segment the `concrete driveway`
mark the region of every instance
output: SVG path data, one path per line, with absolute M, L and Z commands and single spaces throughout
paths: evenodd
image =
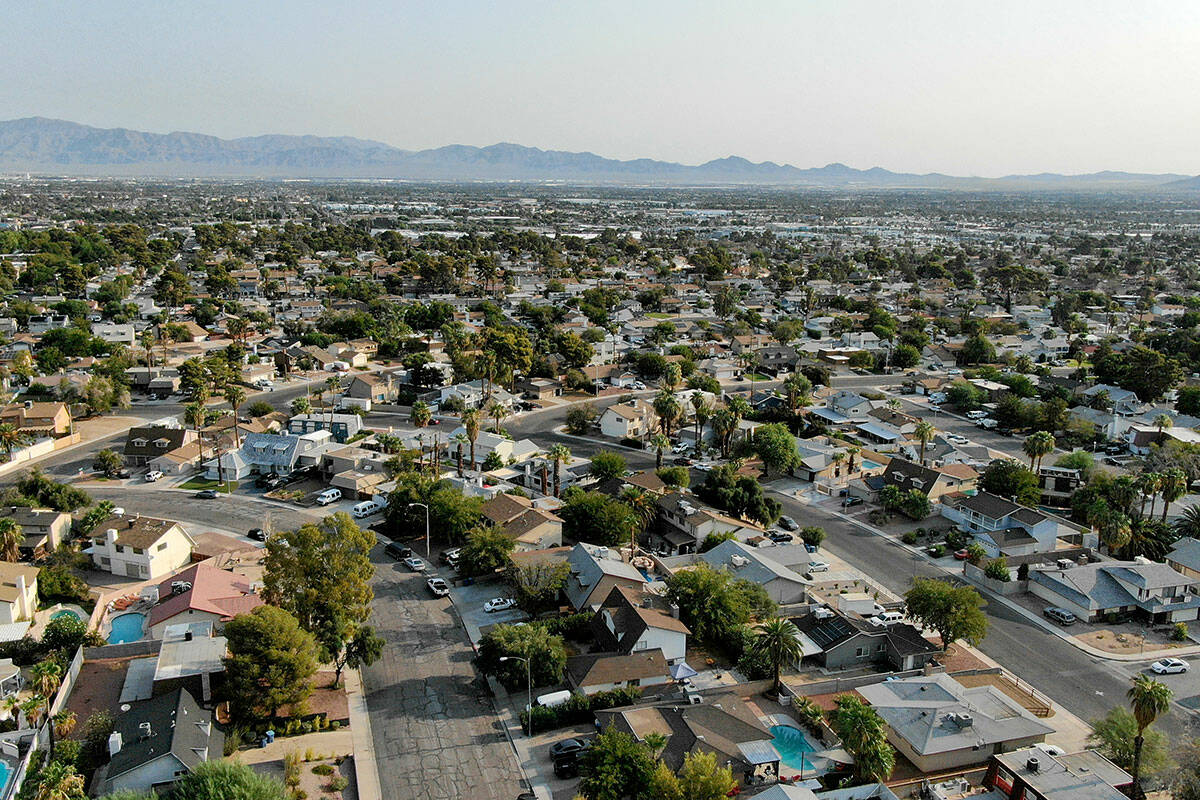
M 361 671 L 380 778 L 385 798 L 430 798 L 440 800 L 469 797 L 479 800 L 513 800 L 522 790 L 522 779 L 515 755 L 485 684 L 472 663 L 473 651 L 448 598 L 434 598 L 425 587 L 426 575 L 412 572 L 376 548 L 371 555 L 376 567 L 372 624 L 387 643 L 381 660 Z
M 451 596 L 472 641 L 478 641 L 482 629 L 492 625 L 525 621 L 530 619 L 525 612 L 516 607 L 504 611 L 488 613 L 483 610 L 484 603 L 494 598 L 508 596 L 507 587 L 504 583 L 496 581 L 451 588 Z

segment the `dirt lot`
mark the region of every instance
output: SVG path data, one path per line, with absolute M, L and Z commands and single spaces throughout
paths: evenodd
M 1091 626 L 1091 630 L 1077 634 L 1074 638 L 1083 643 L 1108 652 L 1121 654 L 1144 653 L 1171 649 L 1191 645 L 1191 641 L 1177 642 L 1172 641 L 1162 632 L 1139 628 L 1133 625 L 1117 625 L 1115 626 Z

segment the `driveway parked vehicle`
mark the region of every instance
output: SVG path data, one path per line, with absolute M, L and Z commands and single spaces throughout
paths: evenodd
M 511 598 L 495 598 L 484 603 L 484 612 L 491 613 L 506 610 L 515 606 L 517 602 Z
M 267 535 L 264 529 L 260 528 L 253 528 L 248 531 L 247 536 L 249 538 L 256 541 L 265 542 Z
M 1046 607 L 1043 612 L 1044 616 L 1064 626 L 1073 624 L 1077 621 L 1077 617 L 1069 610 L 1056 607 Z
M 777 544 L 789 543 L 794 541 L 794 536 L 790 533 L 784 531 L 772 530 L 767 533 L 768 538 Z
M 816 560 L 808 562 L 806 571 L 811 574 L 826 572 L 830 570 L 830 563 Z
M 389 555 L 398 560 L 405 560 L 411 557 L 413 553 L 411 549 L 396 542 L 392 542 L 385 546 L 385 552 Z
M 427 580 L 426 584 L 428 589 L 434 596 L 441 597 L 449 595 L 450 591 L 449 587 L 445 580 L 439 577 L 434 577 Z
M 1157 674 L 1177 674 L 1187 672 L 1190 667 L 1189 663 L 1183 659 L 1175 658 L 1164 658 L 1151 665 L 1151 670 Z
M 778 523 L 780 527 L 787 531 L 795 531 L 799 529 L 798 523 L 792 518 L 790 516 L 784 515 L 779 518 Z
M 558 742 L 551 746 L 549 750 L 550 758 L 556 760 L 565 756 L 578 754 L 586 751 L 591 748 L 592 744 L 590 740 L 579 738 L 569 738 Z
M 163 478 L 164 476 L 162 472 L 158 470 L 152 470 L 146 473 L 145 478 L 146 482 L 155 482 Z
M 426 563 L 421 559 L 411 555 L 410 557 L 403 559 L 403 563 L 410 569 L 416 572 L 422 572 L 426 570 Z
M 215 499 L 218 495 L 217 491 L 213 489 L 205 489 L 196 493 L 195 497 L 199 499 Z

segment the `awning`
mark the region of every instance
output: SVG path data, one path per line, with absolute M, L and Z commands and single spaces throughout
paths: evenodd
M 823 652 L 823 648 L 814 641 L 804 632 L 800 632 L 797 637 L 801 647 L 801 653 L 802 657 L 806 657 L 819 654 Z
M 833 423 L 838 424 L 849 422 L 849 418 L 831 409 L 822 407 L 808 409 L 808 413 L 819 417 Z
M 902 434 L 873 423 L 864 423 L 857 426 L 858 430 L 862 432 L 888 442 L 895 441 L 903 438 Z
M 781 759 L 780 755 L 770 741 L 763 740 L 738 743 L 738 748 L 748 763 L 755 766 L 763 764 L 779 763 Z
M 679 680 L 697 675 L 698 673 L 695 669 L 691 667 L 684 661 L 670 667 L 670 672 L 672 679 Z

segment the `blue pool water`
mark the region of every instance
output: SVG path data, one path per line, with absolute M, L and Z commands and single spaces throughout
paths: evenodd
M 882 467 L 882 464 L 873 461 L 868 459 L 862 459 L 860 463 L 861 463 L 861 469 L 865 470 L 870 469 L 876 469 Z
M 7 790 L 9 781 L 11 776 L 12 768 L 8 761 L 0 760 L 0 796 Z
M 51 620 L 58 619 L 67 616 L 73 617 L 77 619 L 81 619 L 80 615 L 75 611 L 68 609 L 63 609 L 56 612 L 51 615 Z M 1 781 L 0 785 L 2 785 Z
M 781 774 L 784 768 L 794 772 L 815 773 L 815 767 L 812 762 L 807 759 L 807 754 L 815 752 L 816 748 L 808 739 L 803 731 L 790 725 L 776 725 L 771 727 L 770 731 L 775 738 L 772 743 L 781 757 Z
M 144 634 L 144 627 L 145 615 L 141 613 L 131 612 L 114 617 L 111 622 L 111 631 L 108 638 L 109 644 L 117 644 L 136 641 L 142 638 Z

